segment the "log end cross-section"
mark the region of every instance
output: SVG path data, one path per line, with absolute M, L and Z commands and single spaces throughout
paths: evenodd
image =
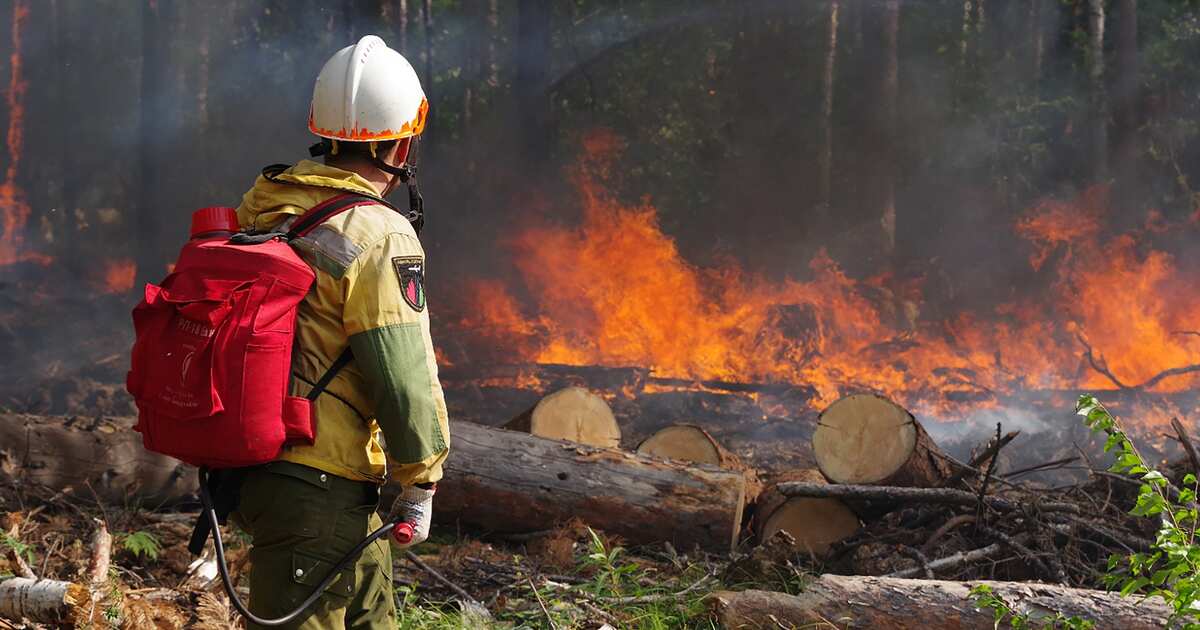
M 571 386 L 547 395 L 532 408 L 509 422 L 505 428 L 547 438 L 565 440 L 605 448 L 617 448 L 621 439 L 621 432 L 615 417 L 608 404 L 598 395 L 582 387 Z
M 950 463 L 910 412 L 888 400 L 872 394 L 855 394 L 843 398 L 830 405 L 820 416 L 818 426 L 812 439 L 814 454 L 821 472 L 832 482 L 846 484 L 871 484 L 926 487 L 935 486 L 950 473 Z

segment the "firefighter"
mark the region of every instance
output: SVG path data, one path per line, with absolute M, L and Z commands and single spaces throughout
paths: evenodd
M 235 522 L 251 535 L 250 611 L 261 618 L 279 617 L 296 607 L 327 574 L 336 561 L 383 522 L 377 512 L 380 487 L 390 479 L 401 490 L 391 512 L 415 524 L 414 545 L 428 536 L 433 497 L 450 444 L 447 414 L 432 346 L 424 282 L 425 256 L 412 221 L 382 200 L 412 173 L 405 164 L 413 144 L 425 126 L 428 105 L 416 73 L 406 59 L 373 35 L 337 52 L 324 66 L 315 82 L 308 128 L 323 139 L 325 162 L 306 161 L 259 176 L 237 210 L 242 229 L 274 229 L 331 197 L 348 192 L 379 199 L 334 217 L 292 244 L 316 272 L 316 283 L 299 308 L 290 387 L 293 395 L 304 396 L 341 356 L 347 361 L 313 403 L 317 437 L 312 445 L 287 447 L 278 460 L 251 470 L 242 482 Z M 389 542 L 373 543 L 289 629 L 394 628 L 394 610 Z

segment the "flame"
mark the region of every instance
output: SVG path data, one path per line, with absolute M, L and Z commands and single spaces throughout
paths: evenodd
M 131 259 L 123 258 L 106 261 L 101 290 L 106 293 L 117 294 L 129 292 L 135 285 L 137 270 L 136 263 Z
M 0 266 L 26 261 L 49 265 L 51 258 L 32 252 L 23 252 L 24 230 L 31 213 L 30 208 L 16 182 L 23 141 L 24 98 L 28 83 L 22 78 L 21 32 L 29 13 L 27 0 L 14 0 L 11 33 L 10 75 L 5 100 L 8 116 L 6 139 L 8 162 L 0 188 Z
M 1034 249 L 1028 263 L 1035 272 L 1050 274 L 1045 293 L 1002 304 L 989 312 L 965 312 L 942 320 L 922 316 L 924 278 L 852 278 L 823 250 L 813 256 L 805 279 L 774 281 L 746 271 L 731 262 L 703 268 L 689 263 L 659 224 L 655 207 L 646 201 L 630 206 L 616 201 L 602 183 L 622 144 L 609 133 L 584 139 L 585 153 L 572 175 L 584 208 L 578 227 L 542 224 L 520 230 L 509 244 L 521 282 L 479 281 L 468 287 L 470 314 L 458 323 L 483 347 L 502 349 L 501 361 L 647 367 L 659 377 L 740 382 L 783 382 L 812 385 L 819 395 L 815 405 L 824 405 L 851 390 L 876 390 L 930 417 L 948 419 L 973 409 L 1001 406 L 1004 397 L 1027 390 L 1136 387 L 1159 391 L 1182 391 L 1198 384 L 1194 372 L 1164 375 L 1164 370 L 1191 365 L 1200 350 L 1200 333 L 1185 332 L 1199 327 L 1192 316 L 1200 310 L 1194 275 L 1182 272 L 1169 254 L 1139 246 L 1135 233 L 1103 238 L 1109 191 L 1097 185 L 1071 200 L 1045 199 L 1034 205 L 1013 227 Z M 1150 216 L 1147 225 L 1159 224 L 1162 217 Z M 517 292 L 530 295 L 523 307 Z

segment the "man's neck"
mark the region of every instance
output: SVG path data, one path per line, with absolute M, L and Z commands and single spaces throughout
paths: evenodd
M 328 166 L 355 173 L 370 183 L 377 195 L 382 196 L 388 188 L 392 176 L 377 168 L 367 160 L 356 158 L 327 161 Z

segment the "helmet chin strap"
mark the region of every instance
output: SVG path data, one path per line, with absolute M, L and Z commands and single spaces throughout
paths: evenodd
M 409 153 L 404 164 L 397 166 L 389 164 L 377 155 L 373 146 L 370 153 L 372 165 L 381 170 L 394 176 L 380 197 L 385 197 L 394 191 L 397 183 L 407 184 L 409 200 L 409 211 L 406 216 L 419 236 L 424 223 L 423 198 L 418 188 L 416 180 L 416 167 L 414 163 L 418 145 L 418 138 L 414 135 L 410 141 Z M 326 138 L 308 148 L 310 155 L 314 157 L 329 154 L 336 154 L 336 141 Z

